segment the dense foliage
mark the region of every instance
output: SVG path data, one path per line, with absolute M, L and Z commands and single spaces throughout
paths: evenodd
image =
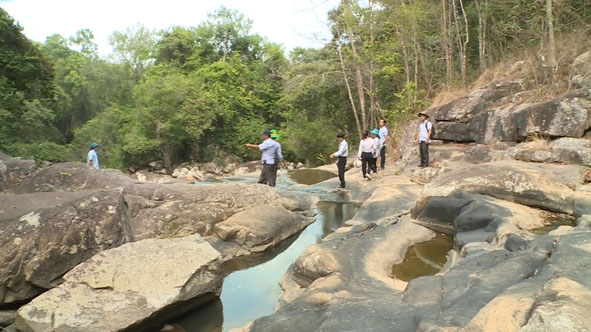
M 101 161 L 105 167 L 144 167 L 151 161 L 162 160 L 168 169 L 183 161 L 226 161 L 230 156 L 244 160 L 258 158 L 256 151 L 245 149 L 243 143 L 260 141 L 260 132 L 265 128 L 278 128 L 286 159 L 314 164 L 328 162 L 327 156 L 336 149 L 335 133 L 346 132 L 353 147 L 363 130 L 374 128 L 382 117 L 388 119 L 392 128 L 425 108 L 436 93 L 454 86 L 465 86 L 508 55 L 534 51 L 540 67 L 532 66 L 533 84 L 553 84 L 554 89 L 561 89 L 559 63 L 572 60 L 567 49 L 560 47 L 555 37 L 577 32 L 587 39 L 591 0 L 551 2 L 488 0 L 368 0 L 342 0 L 339 6 L 326 15 L 334 38 L 321 49 L 295 49 L 286 57 L 281 47 L 251 32 L 252 22 L 238 12 L 222 7 L 197 27 L 173 27 L 164 31 L 151 31 L 140 25 L 114 32 L 109 39 L 114 52 L 107 58 L 99 58 L 92 31 L 82 30 L 72 37 L 51 36 L 42 44 L 33 43 L 23 35 L 22 28 L 0 7 L 0 152 L 52 161 L 84 160 L 90 142 L 102 144 Z

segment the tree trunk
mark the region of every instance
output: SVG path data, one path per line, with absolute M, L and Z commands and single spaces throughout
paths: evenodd
M 556 69 L 557 65 L 556 56 L 556 49 L 554 32 L 553 15 L 552 0 L 546 0 L 546 11 L 548 31 L 548 38 L 549 42 L 548 49 L 548 56 L 550 64 L 551 70 L 551 76 L 552 84 L 556 84 Z

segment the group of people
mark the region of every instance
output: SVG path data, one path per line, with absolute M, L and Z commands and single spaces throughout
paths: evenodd
M 380 155 L 380 169 L 384 170 L 385 166 L 386 152 L 386 145 L 389 135 L 385 119 L 380 119 L 380 129 L 374 129 L 370 132 L 366 131 L 362 134 L 362 139 L 360 142 L 357 157 L 362 163 L 362 180 L 371 180 L 371 173 L 377 174 L 377 160 Z M 433 126 L 429 120 L 429 115 L 422 112 L 418 114 L 419 120 L 419 133 L 416 141 L 419 145 L 420 161 L 419 167 L 429 167 L 429 149 L 428 149 L 433 131 Z M 337 164 L 339 181 L 340 181 L 339 188 L 345 188 L 345 167 L 347 162 L 348 152 L 348 144 L 343 133 L 337 133 L 337 139 L 339 142 L 339 147 L 338 151 L 330 155 L 331 158 L 338 158 L 336 164 Z
M 362 162 L 362 172 L 363 176 L 362 180 L 372 180 L 371 173 L 377 174 L 377 163 L 378 155 L 380 158 L 380 169 L 384 170 L 385 166 L 386 152 L 386 146 L 389 135 L 385 119 L 380 119 L 379 123 L 380 129 L 375 128 L 371 132 L 365 131 L 362 135 L 358 150 L 357 157 Z M 275 188 L 277 178 L 278 166 L 284 167 L 284 163 L 281 144 L 276 139 L 278 136 L 276 130 L 270 130 L 266 129 L 262 132 L 263 142 L 260 144 L 254 144 L 246 143 L 245 147 L 259 150 L 262 152 L 261 161 L 263 166 L 258 182 Z M 420 159 L 420 163 L 419 167 L 428 167 L 429 163 L 429 151 L 428 147 L 431 142 L 431 137 L 433 130 L 433 126 L 429 120 L 429 115 L 423 113 L 419 113 L 419 134 L 416 141 L 419 145 Z M 330 158 L 337 158 L 336 164 L 338 169 L 338 175 L 340 183 L 338 188 L 345 188 L 345 171 L 349 149 L 344 133 L 337 133 L 337 139 L 339 142 L 339 150 L 330 155 Z M 99 170 L 99 161 L 97 151 L 100 145 L 96 143 L 91 143 L 89 151 L 87 155 L 87 164 Z
M 381 159 L 380 164 L 381 171 L 385 168 L 386 146 L 389 135 L 385 119 L 380 119 L 380 129 L 375 128 L 371 132 L 371 137 L 369 132 L 365 131 L 362 136 L 357 155 L 358 158 L 362 163 L 363 180 L 371 180 L 370 172 L 377 173 L 377 163 L 378 155 Z M 348 154 L 348 144 L 345 139 L 343 132 L 336 135 L 339 142 L 339 147 L 338 151 L 330 155 L 330 158 L 338 158 L 337 162 L 338 174 L 340 183 L 338 188 L 346 188 L 344 175 Z

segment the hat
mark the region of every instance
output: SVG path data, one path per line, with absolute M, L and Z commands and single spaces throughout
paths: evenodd
M 418 114 L 419 118 L 421 116 L 426 116 L 424 117 L 429 118 L 429 115 L 421 112 L 419 113 Z
M 265 135 L 270 137 L 271 135 L 270 130 L 266 129 L 261 133 L 261 135 Z
M 379 135 L 379 130 L 374 128 L 371 132 L 371 134 L 375 135 Z
M 345 134 L 341 132 L 342 133 L 338 133 L 337 136 L 339 138 L 344 138 Z
M 95 149 L 93 148 L 99 147 L 99 144 L 95 143 L 93 143 L 90 145 L 90 149 Z
M 271 129 L 270 132 L 271 135 L 269 136 L 273 139 L 275 139 L 279 138 L 279 134 L 278 136 L 277 131 L 276 129 Z

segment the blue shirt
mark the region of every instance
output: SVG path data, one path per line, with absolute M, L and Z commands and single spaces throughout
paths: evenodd
M 263 143 L 259 144 L 259 148 L 262 152 L 262 154 L 261 161 L 265 164 L 275 164 L 275 158 L 278 145 L 279 144 L 270 138 L 268 138 L 263 141 Z
M 382 147 L 383 146 L 387 145 L 384 142 L 389 133 L 388 134 L 388 130 L 386 126 L 384 126 L 380 128 L 379 131 L 380 142 L 382 143 Z
M 428 140 L 428 131 L 431 130 L 432 130 L 432 125 L 430 121 L 426 120 L 421 122 L 419 126 L 419 142 L 423 142 Z
M 99 160 L 98 155 L 94 149 L 92 149 L 88 152 L 87 159 L 87 165 L 91 160 L 92 162 L 92 166 L 96 169 L 98 170 L 99 168 Z
M 340 142 L 339 146 L 339 150 L 333 154 L 335 155 L 333 156 L 340 157 L 347 157 L 348 155 L 348 143 L 344 139 Z

